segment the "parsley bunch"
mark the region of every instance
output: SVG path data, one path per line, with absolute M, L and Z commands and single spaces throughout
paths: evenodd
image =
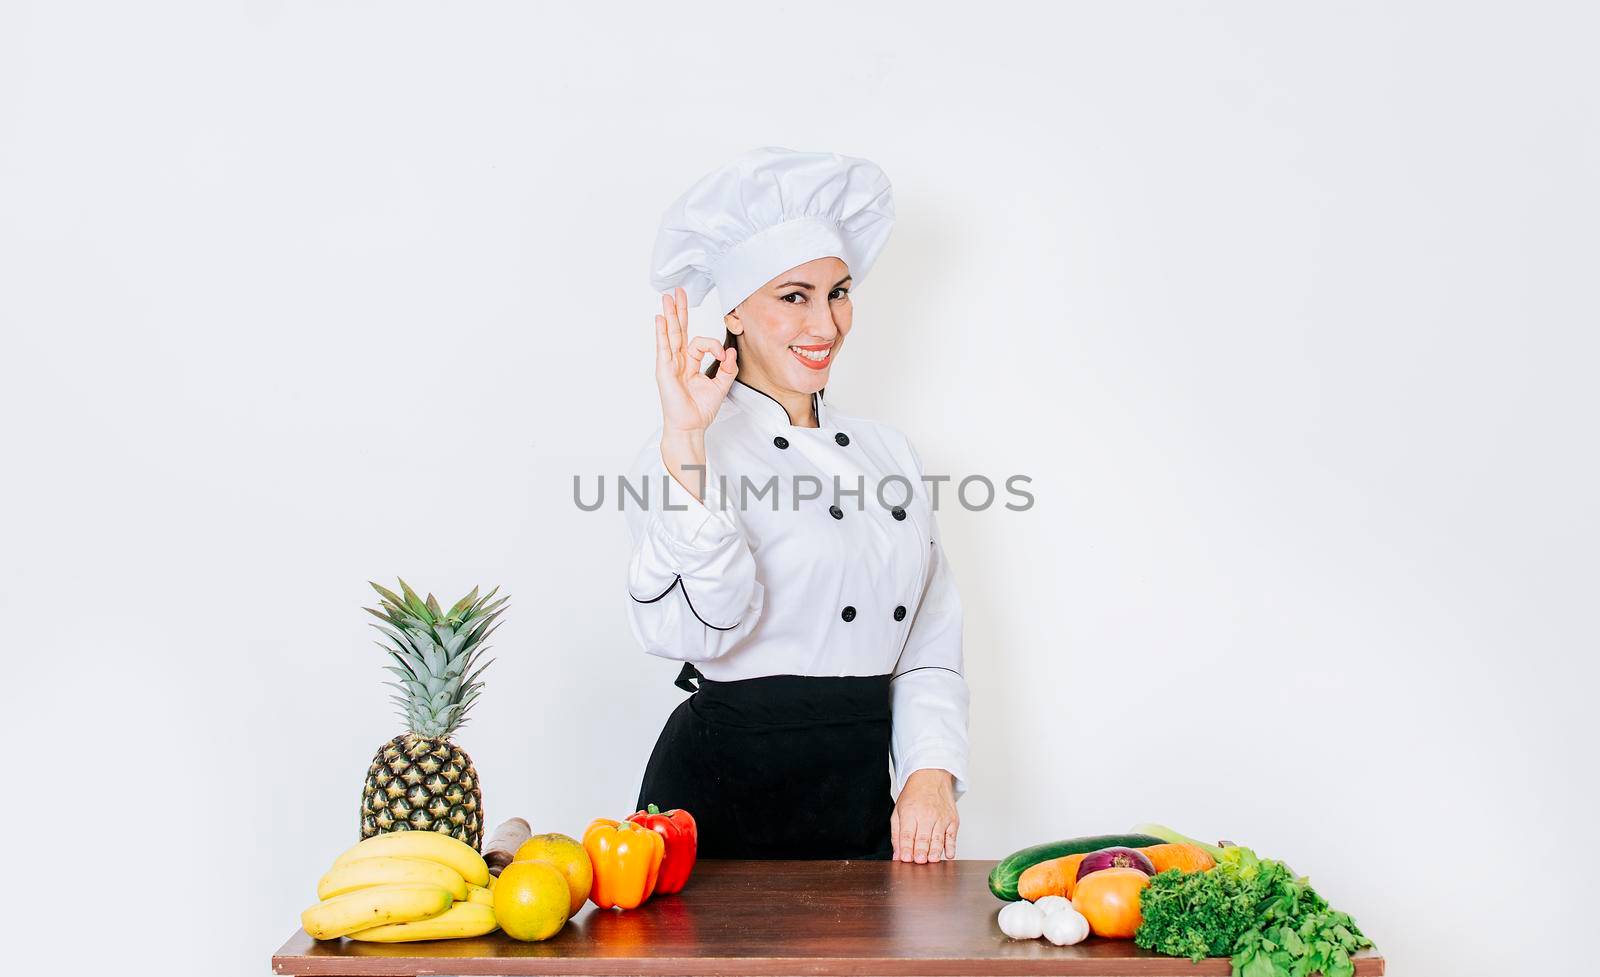
M 1255 926 L 1257 920 L 1255 887 L 1233 875 L 1211 871 L 1187 874 L 1177 869 L 1172 869 L 1155 876 L 1140 894 L 1140 907 L 1143 921 L 1135 936 L 1136 945 L 1170 956 L 1189 956 L 1196 963 L 1207 956 L 1230 956 L 1240 937 Z
M 1248 848 L 1230 847 L 1223 850 L 1217 866 L 1206 872 L 1186 875 L 1173 869 L 1155 877 L 1141 895 L 1142 924 L 1135 937 L 1135 944 L 1171 956 L 1190 956 L 1195 962 L 1206 956 L 1231 955 L 1233 977 L 1308 977 L 1319 972 L 1327 977 L 1351 977 L 1355 970 L 1349 954 L 1372 944 L 1347 914 L 1334 910 L 1302 877 L 1298 877 L 1282 862 L 1260 858 Z

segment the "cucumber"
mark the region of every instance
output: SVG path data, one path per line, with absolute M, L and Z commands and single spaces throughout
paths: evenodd
M 1151 835 L 1134 833 L 1078 837 L 1034 846 L 1017 851 L 999 862 L 989 875 L 988 882 L 991 892 L 1002 901 L 1014 901 L 1019 899 L 1018 888 L 1020 877 L 1025 870 L 1043 861 L 1068 855 L 1093 852 L 1108 847 L 1142 848 L 1162 843 L 1162 839 Z

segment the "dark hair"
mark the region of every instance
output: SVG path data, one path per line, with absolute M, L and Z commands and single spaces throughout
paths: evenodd
M 715 378 L 721 364 L 721 360 L 713 360 L 705 370 L 705 375 L 709 378 Z M 731 347 L 737 350 L 737 336 L 730 331 L 727 331 L 723 343 L 724 347 Z

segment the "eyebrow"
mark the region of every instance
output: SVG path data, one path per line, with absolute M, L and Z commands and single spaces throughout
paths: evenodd
M 812 284 L 800 281 L 790 281 L 780 284 L 777 288 L 784 288 L 792 286 L 797 286 L 808 290 L 816 288 Z M 831 288 L 836 288 L 851 280 L 852 276 L 848 274 Z

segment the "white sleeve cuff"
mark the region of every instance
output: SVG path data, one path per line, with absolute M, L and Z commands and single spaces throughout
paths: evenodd
M 737 533 L 737 528 L 727 510 L 717 474 L 708 468 L 702 472 L 686 472 L 689 478 L 704 477 L 703 501 L 697 499 L 673 476 L 659 459 L 652 477 L 664 486 L 664 493 L 655 508 L 656 521 L 673 549 L 704 551 L 716 549 Z
M 965 758 L 956 752 L 935 746 L 915 750 L 905 761 L 896 767 L 892 794 L 897 800 L 913 772 L 922 769 L 941 769 L 953 775 L 954 798 L 959 801 L 968 789 Z

